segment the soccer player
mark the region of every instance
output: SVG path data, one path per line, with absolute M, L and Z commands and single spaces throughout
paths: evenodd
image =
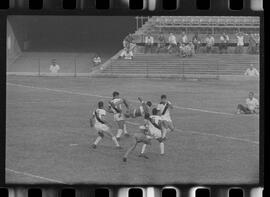
M 130 117 L 132 118 L 143 117 L 148 113 L 149 115 L 150 111 L 150 107 L 152 106 L 152 102 L 150 101 L 146 101 L 148 102 L 143 101 L 142 98 L 138 97 L 138 99 L 140 102 L 140 106 L 137 108 L 133 108 L 133 110 L 130 106 L 130 110 L 125 114 L 125 117 L 129 118 Z
M 116 137 L 119 140 L 123 132 L 127 136 L 129 136 L 128 132 L 127 132 L 125 120 L 123 111 L 122 107 L 123 103 L 127 109 L 128 110 L 129 110 L 129 106 L 126 100 L 122 98 L 120 98 L 120 93 L 115 91 L 114 93 L 113 91 L 113 98 L 110 102 L 109 100 L 109 109 L 108 107 L 107 111 L 114 114 L 114 121 L 117 123 L 118 129 Z
M 164 133 L 165 128 L 161 118 L 158 114 L 158 111 L 155 107 L 152 111 L 152 115 L 148 114 L 145 115 L 145 124 L 144 126 L 140 126 L 140 133 L 135 133 L 134 136 L 134 144 L 128 149 L 123 158 L 123 160 L 125 163 L 130 152 L 134 150 L 139 143 L 143 143 L 141 152 L 138 157 L 143 157 L 147 159 L 149 158 L 144 154 L 147 145 L 151 145 L 151 140 L 154 139 L 158 140 L 160 143 L 160 147 L 161 155 L 164 155 L 164 142 L 165 138 Z
M 164 133 L 165 137 L 168 130 L 173 131 L 174 129 L 175 128 L 170 115 L 170 110 L 174 108 L 173 107 L 170 101 L 167 101 L 167 96 L 165 95 L 161 95 L 161 101 L 158 105 L 157 108 L 162 119 L 165 127 L 166 128 L 165 131 L 165 135 Z
M 112 133 L 110 129 L 109 124 L 106 120 L 105 118 L 106 114 L 106 112 L 104 108 L 104 103 L 101 101 L 99 101 L 98 104 L 98 108 L 94 110 L 92 115 L 90 118 L 90 126 L 95 128 L 98 134 L 98 136 L 94 142 L 92 146 L 92 148 L 96 148 L 98 143 L 99 143 L 104 136 L 104 134 L 106 134 L 110 136 L 115 144 L 117 148 L 121 148 L 116 138 Z

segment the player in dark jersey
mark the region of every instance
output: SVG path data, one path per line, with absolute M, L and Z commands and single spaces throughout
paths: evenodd
M 129 107 L 131 108 L 126 112 L 125 117 L 129 118 L 132 117 L 130 118 L 144 117 L 146 113 L 147 114 L 150 114 L 150 107 L 152 106 L 152 102 L 150 101 L 146 101 L 148 102 L 143 101 L 142 98 L 138 97 L 138 99 L 140 102 L 140 106 L 137 108 L 133 108 Z

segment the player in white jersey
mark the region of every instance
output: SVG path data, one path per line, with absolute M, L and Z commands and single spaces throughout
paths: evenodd
M 126 162 L 129 154 L 132 151 L 136 148 L 137 144 L 142 143 L 142 149 L 140 155 L 139 153 L 139 157 L 143 157 L 147 159 L 149 158 L 144 154 L 147 145 L 151 145 L 151 141 L 152 139 L 156 139 L 160 144 L 161 155 L 164 155 L 164 139 L 165 141 L 164 130 L 165 130 L 163 122 L 161 118 L 158 114 L 158 111 L 155 107 L 152 111 L 151 117 L 149 113 L 145 114 L 145 124 L 144 126 L 140 126 L 140 133 L 135 133 L 134 136 L 134 144 L 128 149 L 123 158 L 123 161 Z
M 94 110 L 91 117 L 90 118 L 90 126 L 95 128 L 98 134 L 98 136 L 91 147 L 96 148 L 98 143 L 99 143 L 104 136 L 104 134 L 106 134 L 110 136 L 115 144 L 117 148 L 121 148 L 116 138 L 112 133 L 109 126 L 109 123 L 105 120 L 106 112 L 104 108 L 104 104 L 102 101 L 98 102 L 98 108 Z
M 138 97 L 138 99 L 140 102 L 140 106 L 137 108 L 132 108 L 130 105 L 130 107 L 126 114 L 125 113 L 125 117 L 130 118 L 130 117 L 132 118 L 143 117 L 148 113 L 149 115 L 150 111 L 150 107 L 152 106 L 152 102 L 150 101 L 146 101 L 148 102 L 143 101 L 142 98 Z
M 173 131 L 174 129 L 175 128 L 171 118 L 170 111 L 170 110 L 174 108 L 173 107 L 170 101 L 167 101 L 167 96 L 165 95 L 161 95 L 161 102 L 158 104 L 157 109 L 159 112 L 159 114 L 161 117 L 165 126 L 166 130 L 164 135 L 166 136 L 166 134 L 168 130 Z
M 130 136 L 129 135 L 126 128 L 125 118 L 124 113 L 122 107 L 122 105 L 126 105 L 125 106 L 128 112 L 129 108 L 129 106 L 126 100 L 122 98 L 120 98 L 120 96 L 119 92 L 115 92 L 117 91 L 113 92 L 113 98 L 110 102 L 109 100 L 109 109 L 108 107 L 107 111 L 114 114 L 114 121 L 117 123 L 118 129 L 116 137 L 119 140 L 123 132 L 126 136 Z

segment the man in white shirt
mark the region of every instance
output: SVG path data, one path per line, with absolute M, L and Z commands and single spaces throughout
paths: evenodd
M 168 49 L 169 53 L 171 53 L 173 48 L 175 48 L 177 45 L 177 43 L 175 35 L 172 33 L 169 34 L 168 42 L 169 44 Z
M 246 76 L 255 77 L 259 77 L 259 73 L 257 69 L 255 68 L 253 64 L 250 64 L 250 67 L 245 71 L 244 75 Z
M 206 52 L 209 53 L 211 52 L 214 45 L 215 41 L 214 37 L 211 35 L 209 33 L 205 40 L 206 44 Z
M 229 41 L 229 36 L 224 32 L 220 37 L 220 46 L 219 47 L 220 53 L 227 53 L 227 45 Z
M 145 41 L 145 49 L 144 53 L 147 53 L 149 50 L 150 49 L 151 54 L 152 52 L 153 45 L 154 43 L 154 38 L 150 35 L 152 34 L 148 34 L 145 38 L 144 43 Z
M 57 74 L 60 69 L 59 65 L 55 63 L 57 62 L 54 60 L 52 62 L 52 66 L 51 64 L 49 71 L 50 70 L 52 74 Z
M 253 92 L 249 92 L 249 95 L 247 99 L 246 100 L 246 106 L 245 106 L 241 104 L 240 103 L 237 107 L 237 112 L 235 113 L 240 114 L 252 114 L 256 113 L 256 115 L 259 111 L 259 101 L 254 97 L 254 93 Z
M 186 45 L 188 44 L 188 38 L 185 32 L 182 32 L 182 43 Z
M 240 32 L 236 34 L 237 42 L 236 53 L 242 53 L 243 52 L 244 42 L 244 36 L 245 34 L 241 32 Z

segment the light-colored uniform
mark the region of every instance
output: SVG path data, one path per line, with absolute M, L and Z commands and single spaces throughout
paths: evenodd
M 157 139 L 162 137 L 162 133 L 161 129 L 157 128 L 154 124 L 152 124 L 150 120 L 147 120 L 147 125 L 149 132 L 149 133 L 153 138 Z M 160 121 L 162 121 L 162 118 L 160 116 L 156 116 L 152 115 L 151 117 L 150 115 L 150 119 L 152 119 L 156 125 L 159 125 Z
M 94 127 L 97 131 L 103 131 L 107 132 L 109 131 L 109 127 L 105 124 L 101 123 L 97 118 L 96 116 L 100 117 L 98 118 L 102 120 L 102 117 L 106 115 L 106 111 L 103 109 L 96 109 L 93 113 L 95 122 Z
M 172 119 L 171 119 L 169 107 L 168 108 L 164 114 L 163 116 L 161 113 L 161 116 L 162 120 L 169 121 L 167 122 L 172 122 Z M 166 104 L 165 102 L 165 104 L 161 103 L 159 105 L 158 103 L 157 110 L 159 110 L 162 114 L 165 108 Z M 168 101 L 168 104 L 171 105 L 171 102 Z
M 251 98 L 247 98 L 246 101 L 247 108 L 251 111 L 254 111 L 258 106 L 259 108 L 259 103 L 257 99 L 255 98 L 249 99 Z
M 120 113 L 116 111 L 112 106 L 111 109 L 112 110 L 114 115 L 114 119 L 115 121 L 119 121 L 124 120 L 124 116 L 123 112 L 120 112 Z M 114 104 L 115 108 L 116 108 L 122 111 L 122 109 L 123 99 L 119 98 L 114 98 L 116 99 L 112 99 L 111 102 Z

